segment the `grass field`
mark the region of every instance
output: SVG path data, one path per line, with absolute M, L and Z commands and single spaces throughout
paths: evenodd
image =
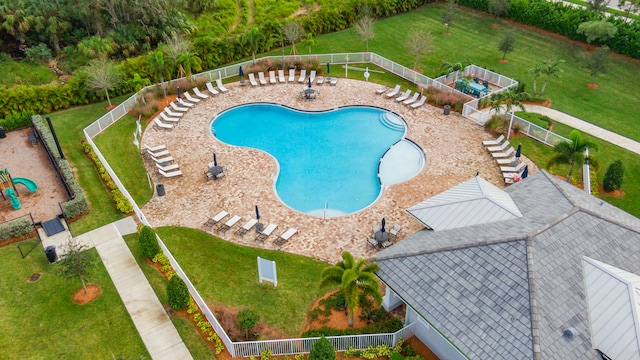
M 41 64 L 32 64 L 26 61 L 16 61 L 9 59 L 0 61 L 0 73 L 4 75 L 0 79 L 0 85 L 6 86 L 23 85 L 40 85 L 49 83 L 56 80 L 57 76 L 52 70 Z
M 0 346 L 3 359 L 109 359 L 116 358 L 131 359 L 148 358 L 150 357 L 101 261 L 89 280 L 101 287 L 102 293 L 99 298 L 85 305 L 76 305 L 71 299 L 72 294 L 82 286 L 79 280 L 67 281 L 57 275 L 57 264 L 49 265 L 40 244 L 23 260 L 16 246 L 7 246 L 0 248 L 0 310 Z M 31 283 L 26 280 L 34 273 L 43 274 L 38 281 Z M 28 245 L 24 243 L 23 247 L 28 248 L 38 239 L 32 239 Z M 98 256 L 96 250 L 89 250 L 96 259 Z

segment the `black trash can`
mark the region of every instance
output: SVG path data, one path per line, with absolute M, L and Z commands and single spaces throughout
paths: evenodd
M 0 138 L 6 138 L 6 132 L 4 128 L 2 127 L 0 127 Z
M 449 115 L 450 113 L 450 107 L 451 109 L 450 105 L 445 105 L 444 108 L 444 115 Z
M 47 246 L 44 251 L 50 264 L 54 263 L 57 259 L 57 254 L 55 248 L 55 246 Z
M 160 196 L 164 196 L 165 194 L 165 189 L 163 184 L 157 184 L 156 187 L 157 195 Z

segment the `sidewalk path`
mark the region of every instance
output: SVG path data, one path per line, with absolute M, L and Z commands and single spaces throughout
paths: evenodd
M 640 143 L 589 123 L 554 109 L 538 105 L 525 105 L 527 112 L 538 113 L 547 116 L 558 122 L 568 125 L 583 132 L 604 140 L 640 155 Z
M 193 359 L 191 355 L 150 285 L 123 239 L 122 234 L 136 233 L 136 225 L 134 220 L 130 217 L 104 226 L 76 237 L 79 243 L 90 247 L 95 247 L 110 276 L 146 347 L 153 360 Z M 43 238 L 43 246 L 55 245 L 59 256 L 63 244 L 70 236 L 67 231 L 66 237 L 63 233 L 47 238 Z M 117 329 L 110 329 L 110 331 L 117 331 Z

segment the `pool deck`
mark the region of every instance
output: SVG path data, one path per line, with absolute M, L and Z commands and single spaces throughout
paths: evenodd
M 400 240 L 422 229 L 422 225 L 405 211 L 405 209 L 471 178 L 478 170 L 483 178 L 500 187 L 505 187 L 499 167 L 482 146 L 482 140 L 493 139 L 483 128 L 455 113 L 445 116 L 442 109 L 426 105 L 414 110 L 382 95 L 375 95 L 379 85 L 358 80 L 340 79 L 336 86 L 323 85 L 313 87 L 321 92 L 317 98 L 309 100 L 299 97 L 304 85 L 298 83 L 270 85 L 252 88 L 249 84 L 241 88 L 238 83 L 224 84 L 230 91 L 202 101 L 183 116 L 174 130 L 160 130 L 149 126 L 143 135 L 142 143 L 152 146 L 164 143 L 184 174 L 178 177 L 165 178 L 157 172 L 152 162 L 145 156 L 145 164 L 155 184 L 164 183 L 166 197 L 154 196 L 142 209 L 151 225 L 155 227 L 172 225 L 201 228 L 206 220 L 223 210 L 230 214 L 223 222 L 233 215 L 243 216 L 241 221 L 224 234 L 211 233 L 234 243 L 295 253 L 330 262 L 338 262 L 342 251 L 348 250 L 356 257 L 374 257 L 376 252 L 366 241 L 374 225 L 379 225 L 383 216 L 390 229 L 395 222 L 402 226 Z M 427 157 L 424 169 L 409 181 L 385 187 L 379 199 L 369 207 L 357 213 L 335 218 L 324 219 L 303 214 L 289 208 L 277 198 L 274 188 L 277 164 L 271 156 L 259 150 L 229 146 L 215 139 L 210 132 L 211 119 L 218 113 L 232 106 L 251 102 L 272 102 L 307 110 L 323 110 L 354 104 L 378 106 L 401 114 L 409 126 L 407 137 L 422 147 Z M 253 230 L 241 237 L 233 234 L 249 217 L 255 217 L 254 205 L 259 205 L 262 224 L 274 223 L 279 226 L 263 244 L 255 240 L 256 234 Z M 227 166 L 227 174 L 222 180 L 206 180 L 204 173 L 215 151 L 219 165 Z M 273 241 L 291 226 L 300 231 L 281 247 L 276 246 Z M 530 175 L 538 169 L 534 166 L 529 166 Z

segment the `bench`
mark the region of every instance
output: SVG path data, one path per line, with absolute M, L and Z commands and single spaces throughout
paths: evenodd
M 33 146 L 37 145 L 38 139 L 37 141 L 37 137 L 35 133 L 35 132 L 32 131 L 28 133 L 28 137 L 30 142 L 31 142 L 32 146 Z

